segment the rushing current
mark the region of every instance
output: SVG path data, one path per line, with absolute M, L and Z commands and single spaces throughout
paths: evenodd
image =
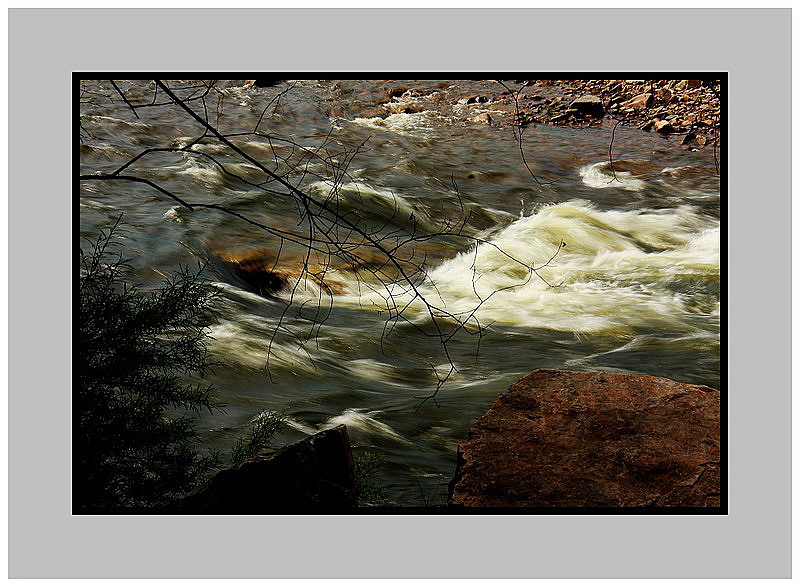
M 304 259 L 302 247 L 279 249 L 275 239 L 238 217 L 211 209 L 188 210 L 147 185 L 122 181 L 80 182 L 80 236 L 90 239 L 122 214 L 124 251 L 144 286 L 155 286 L 178 266 L 253 250 L 275 257 L 291 286 L 270 296 L 258 295 L 212 263 L 205 271 L 223 292 L 217 303 L 219 318 L 210 326 L 212 358 L 220 364 L 209 377 L 226 412 L 199 416 L 200 441 L 225 453 L 261 411 L 283 411 L 288 421 L 275 443 L 285 443 L 339 423 L 347 425 L 356 455 L 369 450 L 386 456 L 377 477 L 387 491 L 387 505 L 425 506 L 444 505 L 459 445 L 471 425 L 511 383 L 536 368 L 616 371 L 657 376 L 720 387 L 720 189 L 718 163 L 711 149 L 692 151 L 675 144 L 678 140 L 619 125 L 615 132 L 612 165 L 608 157 L 613 120 L 596 128 L 528 127 L 521 138 L 527 169 L 512 127 L 475 123 L 469 116 L 493 112 L 492 102 L 467 105 L 464 96 L 499 93 L 494 83 L 475 81 L 297 81 L 263 89 L 225 81 L 206 101 L 210 121 L 228 134 L 262 131 L 235 138 L 242 150 L 280 173 L 294 167 L 292 182 L 312 196 L 334 202 L 341 213 L 387 231 L 432 235 L 446 226 L 465 235 L 420 241 L 413 251 L 425 266 L 418 293 L 455 316 L 471 316 L 466 330 L 449 339 L 446 355 L 439 339 L 421 333 L 432 324 L 424 305 L 396 281 L 390 298 L 403 308 L 405 319 L 387 326 L 386 291 L 382 284 L 344 266 L 326 265 L 326 287 L 310 279 L 292 281 Z M 269 177 L 208 137 L 185 152 L 150 152 L 125 172 L 155 182 L 187 201 L 220 205 L 267 226 L 297 227 L 302 215 L 292 200 L 271 195 L 256 187 Z M 183 147 L 203 133 L 200 125 L 174 106 L 140 108 L 136 117 L 106 81 L 81 83 L 80 173 L 110 173 L 148 147 Z M 146 81 L 117 82 L 133 104 L 152 103 L 154 84 Z M 395 101 L 411 106 L 387 116 L 376 111 L 393 87 L 418 90 Z M 449 374 L 433 401 L 424 401 Z M 215 160 L 240 177 L 223 173 Z M 202 100 L 188 103 L 202 113 Z M 326 321 L 313 320 L 321 309 Z

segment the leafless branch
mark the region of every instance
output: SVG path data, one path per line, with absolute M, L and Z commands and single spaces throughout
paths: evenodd
M 124 181 L 145 185 L 190 211 L 208 208 L 236 218 L 276 238 L 277 255 L 271 265 L 274 272 L 287 243 L 304 251 L 299 272 L 283 298 L 286 303 L 268 343 L 266 371 L 272 377 L 270 362 L 278 336 L 289 336 L 313 360 L 305 345 L 318 341 L 321 329 L 332 314 L 337 286 L 330 273 L 337 262 L 353 276 L 358 290 L 375 294 L 370 303 L 384 318 L 380 344 L 401 324 L 411 328 L 419 335 L 439 341 L 446 368 L 430 366 L 436 379 L 435 389 L 419 404 L 435 398 L 443 386 L 458 369 L 448 346 L 462 332 L 477 337 L 477 353 L 487 325 L 481 322 L 477 312 L 493 295 L 527 284 L 534 276 L 553 287 L 538 271 L 550 265 L 565 243 L 561 243 L 549 260 L 537 266 L 516 258 L 490 240 L 468 233 L 469 216 L 454 176 L 450 178 L 460 211 L 458 219 L 443 214 L 438 227 L 432 229 L 413 213 L 401 212 L 397 197 L 389 214 L 374 218 L 342 207 L 342 188 L 351 178 L 347 170 L 366 145 L 366 141 L 354 147 L 330 147 L 331 133 L 313 150 L 285 137 L 279 137 L 261 130 L 270 107 L 295 86 L 291 86 L 269 99 L 251 132 L 222 133 L 222 95 L 215 80 L 180 87 L 183 97 L 166 80 L 153 80 L 154 92 L 150 103 L 132 104 L 112 81 L 124 103 L 136 114 L 137 108 L 152 107 L 176 108 L 199 127 L 197 137 L 183 145 L 146 147 L 110 172 L 80 174 L 81 182 L 105 182 Z M 151 155 L 169 153 L 204 159 L 226 177 L 272 198 L 278 198 L 292 205 L 297 213 L 296 226 L 287 227 L 261 222 L 224 204 L 200 202 L 175 192 L 140 174 Z M 428 275 L 426 253 L 417 249 L 420 245 L 436 241 L 461 251 L 474 249 L 472 284 L 478 302 L 470 311 L 452 312 Z M 477 248 L 490 247 L 526 270 L 526 279 L 482 296 L 478 294 Z M 236 141 L 255 137 L 265 140 L 271 149 L 272 160 L 257 158 Z M 263 178 L 245 177 L 225 161 L 225 157 L 252 165 Z M 324 181 L 328 188 L 327 195 L 317 195 L 301 188 L 310 176 Z M 304 334 L 288 323 L 292 315 L 309 326 Z M 315 296 L 300 295 L 304 283 L 318 285 Z M 207 142 L 222 148 L 224 156 L 202 150 Z M 209 112 L 208 101 L 212 91 L 217 92 L 216 113 Z M 311 172 L 311 162 L 323 163 L 326 173 Z M 278 153 L 278 143 L 292 150 L 288 155 Z M 518 140 L 524 162 L 520 126 Z M 525 161 L 526 167 L 540 186 L 540 182 Z M 426 319 L 420 320 L 418 307 Z

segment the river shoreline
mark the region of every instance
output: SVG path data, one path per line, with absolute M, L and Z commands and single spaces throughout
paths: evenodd
M 478 94 L 465 94 L 458 85 L 439 84 L 432 91 L 427 82 L 381 80 L 386 86 L 386 101 L 369 106 L 361 115 L 366 117 L 375 116 L 383 118 L 394 114 L 419 112 L 423 109 L 448 110 L 454 106 L 465 121 L 501 126 L 534 127 L 538 125 L 564 126 L 578 128 L 599 126 L 606 120 L 660 134 L 685 149 L 694 151 L 717 148 L 720 144 L 720 81 L 714 80 L 487 80 L 479 82 L 485 90 Z M 592 109 L 582 108 L 581 102 L 596 104 Z

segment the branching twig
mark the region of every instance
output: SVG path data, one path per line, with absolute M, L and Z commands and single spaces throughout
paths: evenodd
M 450 178 L 460 211 L 458 219 L 443 213 L 439 228 L 431 228 L 427 212 L 422 218 L 415 207 L 410 214 L 395 195 L 390 213 L 373 222 L 367 214 L 344 208 L 344 182 L 351 179 L 347 170 L 359 153 L 363 152 L 366 141 L 353 148 L 329 149 L 330 132 L 320 146 L 310 149 L 287 138 L 276 137 L 260 130 L 268 109 L 294 86 L 282 91 L 269 101 L 251 132 L 224 133 L 220 131 L 222 93 L 218 98 L 215 123 L 210 122 L 207 98 L 217 82 L 213 80 L 180 89 L 190 96 L 182 98 L 164 80 L 154 80 L 154 94 L 149 104 L 133 104 L 116 88 L 129 108 L 156 107 L 176 107 L 201 127 L 198 137 L 181 147 L 150 147 L 141 151 L 110 173 L 80 174 L 80 181 L 125 181 L 144 184 L 191 211 L 198 209 L 212 209 L 241 220 L 276 238 L 278 254 L 271 266 L 274 273 L 286 242 L 304 250 L 299 273 L 285 293 L 286 302 L 268 343 L 266 371 L 272 376 L 269 363 L 278 336 L 289 335 L 314 363 L 305 346 L 312 340 L 319 342 L 320 329 L 331 315 L 336 287 L 329 277 L 338 259 L 354 278 L 357 291 L 369 291 L 377 297 L 370 302 L 385 317 L 380 346 L 399 324 L 409 326 L 419 335 L 439 340 L 447 369 L 431 367 L 437 379 L 434 391 L 421 402 L 435 400 L 439 391 L 458 369 L 449 349 L 449 343 L 462 332 L 478 337 L 478 351 L 485 329 L 492 326 L 481 323 L 477 313 L 494 294 L 526 285 L 535 275 L 549 287 L 553 287 L 538 271 L 549 266 L 565 243 L 561 243 L 549 260 L 538 266 L 520 260 L 489 240 L 467 233 L 469 217 L 454 176 Z M 225 205 L 190 201 L 150 179 L 136 175 L 134 169 L 144 163 L 149 154 L 172 152 L 208 160 L 220 173 L 270 197 L 286 200 L 297 212 L 296 227 L 283 227 L 262 223 Z M 474 247 L 472 286 L 478 302 L 467 312 L 448 311 L 447 304 L 427 273 L 427 254 L 416 249 L 420 244 L 447 240 Z M 526 279 L 481 296 L 476 288 L 479 276 L 476 265 L 479 246 L 492 248 L 526 270 Z M 218 156 L 200 149 L 207 141 L 224 147 L 223 151 L 257 169 L 266 179 L 250 179 L 236 172 Z M 245 137 L 261 137 L 270 147 L 274 161 L 269 166 L 233 141 Z M 323 179 L 329 190 L 324 197 L 300 188 L 308 175 Z M 297 318 L 311 326 L 303 336 L 287 323 L 293 307 Z M 310 282 L 320 286 L 312 297 L 302 293 Z M 323 164 L 327 175 L 310 170 L 312 161 Z M 524 159 L 520 126 L 518 140 L 524 163 L 535 180 L 542 186 Z M 277 142 L 292 148 L 289 155 L 278 155 Z M 201 110 L 191 107 L 191 102 L 199 102 Z M 169 101 L 156 102 L 160 93 Z M 356 185 L 356 197 L 362 197 Z

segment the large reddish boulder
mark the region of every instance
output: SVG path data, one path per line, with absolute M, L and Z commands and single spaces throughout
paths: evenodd
M 459 447 L 456 475 L 450 486 L 449 505 L 487 507 L 563 507 L 720 506 L 720 392 L 707 386 L 685 384 L 662 378 L 603 372 L 580 372 L 538 369 L 511 386 L 471 428 L 466 439 Z

